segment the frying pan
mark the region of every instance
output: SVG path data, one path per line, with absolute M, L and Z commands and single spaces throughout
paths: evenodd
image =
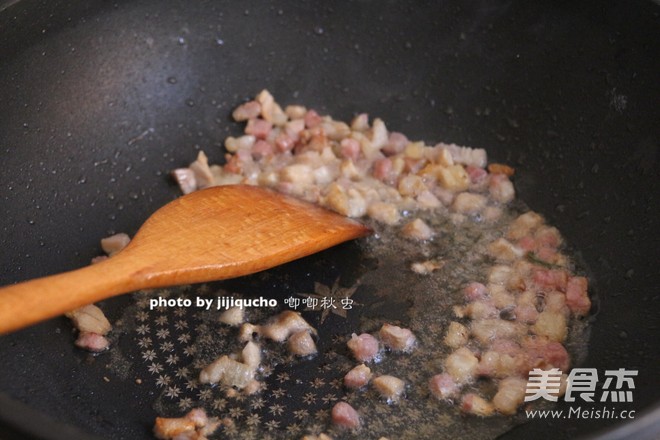
M 0 285 L 80 267 L 100 252 L 98 239 L 119 230 L 132 234 L 151 212 L 180 193 L 166 175 L 171 168 L 187 165 L 202 148 L 215 164 L 223 160 L 222 139 L 241 130 L 228 118 L 233 107 L 267 87 L 282 103 L 301 103 L 345 121 L 359 111 L 383 118 L 390 128 L 429 142 L 442 141 L 487 148 L 492 160 L 514 165 L 518 196 L 559 228 L 589 269 L 598 310 L 591 328 L 590 350 L 581 365 L 598 369 L 637 369 L 633 402 L 626 404 L 638 413 L 635 421 L 605 419 L 531 420 L 505 434 L 502 438 L 571 438 L 585 436 L 653 438 L 659 435 L 658 272 L 658 184 L 660 7 L 651 1 L 561 1 L 467 0 L 329 3 L 301 2 L 141 0 L 131 1 L 0 0 L 0 227 Z M 160 389 L 150 380 L 134 383 L 139 354 L 120 348 L 130 339 L 116 341 L 125 359 L 109 353 L 94 357 L 75 349 L 69 322 L 62 317 L 0 338 L 0 438 L 149 438 Z M 275 270 L 272 284 L 286 294 L 307 287 L 313 278 L 350 277 L 361 256 L 358 244 L 350 244 Z M 126 316 L 134 300 L 126 296 L 102 303 L 112 322 Z M 232 290 L 252 288 L 262 280 L 235 280 Z M 351 332 L 341 321 L 329 321 L 338 335 Z M 113 367 L 122 362 L 129 366 L 124 377 Z M 342 261 L 322 270 L 320 261 Z

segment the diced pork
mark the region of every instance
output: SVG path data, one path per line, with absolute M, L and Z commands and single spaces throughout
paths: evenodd
M 375 220 L 385 224 L 391 225 L 395 224 L 399 222 L 401 218 L 398 208 L 394 204 L 385 202 L 375 202 L 370 204 L 367 210 L 368 215 Z
M 361 362 L 368 362 L 374 360 L 378 354 L 379 350 L 379 345 L 378 340 L 371 335 L 366 333 L 361 334 L 359 336 L 353 333 L 351 339 L 348 341 L 347 346 L 352 353 L 355 359 Z
M 241 355 L 242 362 L 246 365 L 254 370 L 256 370 L 261 362 L 261 350 L 259 345 L 253 341 L 249 341 L 242 350 Z
M 372 384 L 382 397 L 386 398 L 390 402 L 395 402 L 399 400 L 405 391 L 405 382 L 399 378 L 389 375 L 383 375 L 373 379 Z
M 260 119 L 250 119 L 247 124 L 245 130 L 246 134 L 255 136 L 258 139 L 266 139 L 268 136 L 272 128 L 272 124 L 266 120 Z
M 260 115 L 261 111 L 261 104 L 255 100 L 253 100 L 243 104 L 239 106 L 233 111 L 232 116 L 235 121 L 244 121 L 256 118 Z
M 223 355 L 203 369 L 200 373 L 199 378 L 199 382 L 203 384 L 210 383 L 217 383 L 221 382 L 228 386 L 242 389 L 252 381 L 254 377 L 254 369 L 249 365 L 237 361 L 225 355 Z
M 184 416 L 179 418 L 169 418 L 157 417 L 155 423 L 153 430 L 155 437 L 162 440 L 207 440 L 207 436 L 211 435 L 219 427 L 220 423 L 216 418 L 208 418 L 203 409 L 197 408 L 192 410 Z
M 512 262 L 517 259 L 522 257 L 524 255 L 524 251 L 518 247 L 514 245 L 507 240 L 503 238 L 499 238 L 488 246 L 488 251 L 489 255 L 495 258 L 500 261 L 505 262 Z
M 472 381 L 476 373 L 479 361 L 475 355 L 467 347 L 463 347 L 456 350 L 445 359 L 445 370 L 457 383 L 462 384 Z
M 189 168 L 177 168 L 179 169 L 174 169 L 171 173 L 173 179 L 175 180 L 183 194 L 188 194 L 196 190 L 197 190 L 197 183 L 195 177 L 195 173 Z
M 383 146 L 382 150 L 384 154 L 390 156 L 401 153 L 409 142 L 407 138 L 404 134 L 397 132 L 390 132 L 387 143 Z
M 434 396 L 439 399 L 446 400 L 455 398 L 460 393 L 460 387 L 450 375 L 446 373 L 442 373 L 434 376 L 429 381 L 429 389 Z
M 532 327 L 533 332 L 538 335 L 547 337 L 550 341 L 563 342 L 566 338 L 568 330 L 566 318 L 564 314 L 549 310 L 545 310 L 539 314 L 535 323 Z
M 331 413 L 332 423 L 339 427 L 350 429 L 357 429 L 360 425 L 360 417 L 356 410 L 352 406 L 345 402 L 337 402 L 332 409 Z
M 265 325 L 261 327 L 261 334 L 265 337 L 278 342 L 282 342 L 289 338 L 289 336 L 300 331 L 309 331 L 316 335 L 316 330 L 297 312 L 286 310 L 278 315 Z
M 591 302 L 588 295 L 588 280 L 584 277 L 570 277 L 567 283 L 566 290 L 566 303 L 573 313 L 578 316 L 584 316 L 588 314 L 591 307 Z
M 311 335 L 309 330 L 302 330 L 292 334 L 289 338 L 287 344 L 289 351 L 293 354 L 301 356 L 306 356 L 311 355 L 317 353 L 316 345 Z
M 452 205 L 452 209 L 456 212 L 464 214 L 477 214 L 485 208 L 487 202 L 486 198 L 482 195 L 468 192 L 462 192 L 456 196 L 454 200 Z
M 106 337 L 97 333 L 81 331 L 78 336 L 75 342 L 75 345 L 80 348 L 91 352 L 98 353 L 104 351 L 109 347 L 110 343 Z
M 462 147 L 454 144 L 444 145 L 444 148 L 450 152 L 455 163 L 465 165 L 469 165 L 480 168 L 484 168 L 487 163 L 487 152 L 483 149 L 466 147 Z
M 500 319 L 480 319 L 482 320 L 473 321 L 471 327 L 471 333 L 478 341 L 485 345 L 487 345 L 495 339 L 514 339 L 523 335 L 526 329 L 525 326 L 519 323 Z
M 221 323 L 232 326 L 237 326 L 241 325 L 244 321 L 244 309 L 240 307 L 232 307 L 227 310 L 223 311 L 220 315 L 218 319 Z
M 568 275 L 565 270 L 549 269 L 535 268 L 533 275 L 533 281 L 542 288 L 547 289 L 554 289 L 565 292 L 568 280 Z
M 209 166 L 207 157 L 203 151 L 200 151 L 196 160 L 189 165 L 189 169 L 194 173 L 196 185 L 198 189 L 202 189 L 214 185 L 214 178 Z
M 255 325 L 247 322 L 242 324 L 240 328 L 238 337 L 239 341 L 246 342 L 253 340 L 254 336 L 261 334 L 261 326 Z
M 130 238 L 127 234 L 123 233 L 118 233 L 111 236 L 101 239 L 101 246 L 103 250 L 108 256 L 112 256 L 124 249 L 130 242 Z
M 497 392 L 492 401 L 494 407 L 499 413 L 507 415 L 512 415 L 516 413 L 518 407 L 523 403 L 525 396 L 527 384 L 527 381 L 518 377 L 509 377 L 500 381 Z
M 524 368 L 525 360 L 522 352 L 512 353 L 503 352 L 494 348 L 483 352 L 477 369 L 478 375 L 483 376 L 497 378 L 504 378 L 509 376 L 518 374 L 520 370 Z
M 449 325 L 444 340 L 445 345 L 455 349 L 464 346 L 468 341 L 470 332 L 468 328 L 458 322 L 452 321 Z
M 344 138 L 340 143 L 340 153 L 343 157 L 348 158 L 354 161 L 358 160 L 361 150 L 359 141 L 353 138 Z
M 348 372 L 344 377 L 344 384 L 347 388 L 351 388 L 355 389 L 360 388 L 368 384 L 372 376 L 371 369 L 364 364 L 360 364 Z
M 112 326 L 100 308 L 95 305 L 91 304 L 79 308 L 65 314 L 72 322 L 75 327 L 81 332 L 92 333 L 100 335 L 105 335 L 112 330 Z
M 473 393 L 469 393 L 464 395 L 461 401 L 461 410 L 466 413 L 475 415 L 483 417 L 491 416 L 494 412 L 495 408 L 491 403 L 479 396 Z
M 487 297 L 488 293 L 486 286 L 481 283 L 476 282 L 472 282 L 466 286 L 463 291 L 465 296 L 468 301 L 472 301 L 484 299 Z
M 445 261 L 434 259 L 430 259 L 432 260 L 428 260 L 420 262 L 415 262 L 411 264 L 411 269 L 412 271 L 421 275 L 427 275 L 437 270 L 441 269 L 445 265 Z
M 412 331 L 408 329 L 385 323 L 379 331 L 379 335 L 383 343 L 386 347 L 396 351 L 410 351 L 415 344 L 416 338 Z
M 546 370 L 550 369 L 554 367 L 558 368 L 562 371 L 568 371 L 570 363 L 570 358 L 565 348 L 561 343 L 553 341 L 543 337 L 530 337 L 525 340 L 522 345 L 523 350 L 526 357 L 526 365 L 524 369 L 525 374 L 535 368 Z
M 431 239 L 434 235 L 433 230 L 422 220 L 417 218 L 403 226 L 401 233 L 406 237 L 418 240 L 427 240 Z
M 515 190 L 513 185 L 506 175 L 502 174 L 491 174 L 488 186 L 491 197 L 495 200 L 501 203 L 510 203 L 515 197 Z

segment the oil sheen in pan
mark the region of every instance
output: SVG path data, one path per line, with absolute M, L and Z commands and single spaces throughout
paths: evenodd
M 402 238 L 397 228 L 378 226 L 378 234 L 359 243 L 349 243 L 305 259 L 249 277 L 218 283 L 134 293 L 135 304 L 126 310 L 117 331 L 131 338 L 133 353 L 116 353 L 112 367 L 119 372 L 127 367 L 126 359 L 139 359 L 130 368 L 142 377 L 142 385 L 156 388 L 158 397 L 152 402 L 159 415 L 169 417 L 180 416 L 192 408 L 203 407 L 210 416 L 230 419 L 233 423 L 219 428 L 221 438 L 298 438 L 308 434 L 328 433 L 334 438 L 360 438 L 360 432 L 375 438 L 494 438 L 526 420 L 523 415 L 483 418 L 461 414 L 456 404 L 436 400 L 428 391 L 428 379 L 442 371 L 442 363 L 450 351 L 442 342 L 449 322 L 455 319 L 452 307 L 465 302 L 461 288 L 471 281 L 484 279 L 494 262 L 485 253 L 486 246 L 500 236 L 514 217 L 527 210 L 520 204 L 506 210 L 498 221 L 490 224 L 476 217 L 462 217 L 449 214 L 426 219 L 439 234 L 433 239 L 419 243 Z M 337 308 L 298 309 L 318 331 L 318 354 L 307 359 L 289 355 L 284 344 L 262 341 L 264 356 L 259 376 L 264 382 L 264 390 L 252 396 L 229 392 L 226 388 L 199 384 L 197 378 L 200 370 L 220 355 L 239 352 L 243 344 L 237 340 L 238 329 L 218 323 L 219 311 L 180 307 L 149 309 L 149 299 L 158 296 L 172 298 L 264 297 L 278 299 L 279 308 L 249 308 L 245 320 L 258 324 L 282 310 L 290 308 L 288 298 L 334 298 Z M 385 352 L 377 362 L 369 365 L 375 375 L 390 374 L 406 381 L 405 398 L 390 404 L 370 388 L 350 392 L 343 385 L 343 376 L 357 364 L 345 347 L 351 333 L 376 332 L 385 321 L 412 329 L 418 340 L 417 347 L 410 354 Z M 331 425 L 330 410 L 340 400 L 346 401 L 359 411 L 362 419 L 362 430 L 356 434 L 335 429 Z M 566 344 L 574 366 L 586 353 L 588 335 L 586 321 L 571 320 Z M 410 271 L 411 263 L 430 259 L 442 261 L 442 267 L 425 276 Z M 469 390 L 488 395 L 495 393 L 493 382 L 477 380 Z M 351 309 L 342 308 L 341 298 L 351 298 Z

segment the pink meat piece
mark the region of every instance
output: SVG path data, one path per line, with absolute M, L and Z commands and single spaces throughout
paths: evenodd
M 226 155 L 226 159 L 227 159 L 226 163 L 223 168 L 226 171 L 230 173 L 240 174 L 242 170 L 242 164 L 240 159 L 238 155 Z
M 566 372 L 570 365 L 570 357 L 564 346 L 560 342 L 551 341 L 546 338 L 540 337 L 530 337 L 523 344 L 523 350 L 526 356 L 526 361 L 522 373 L 527 373 L 535 368 L 540 368 L 546 370 L 554 367 L 559 368 L 562 372 Z
M 408 138 L 403 134 L 399 132 L 389 132 L 388 140 L 381 150 L 385 155 L 390 156 L 401 153 L 405 148 L 409 142 Z
M 379 349 L 379 345 L 378 340 L 371 335 L 366 333 L 364 333 L 358 336 L 354 333 L 351 338 L 347 343 L 347 345 L 356 359 L 361 362 L 368 362 L 372 360 L 377 356 Z
M 295 145 L 295 139 L 286 133 L 283 132 L 278 134 L 275 140 L 275 145 L 277 146 L 278 150 L 282 152 L 289 151 L 293 149 Z
M 312 128 L 317 127 L 320 123 L 321 125 L 322 119 L 321 117 L 315 110 L 312 109 L 308 110 L 304 117 L 305 126 L 308 128 Z
M 258 160 L 264 157 L 272 155 L 274 152 L 274 148 L 272 144 L 266 141 L 260 139 L 256 141 L 251 150 L 253 158 L 256 160 Z
M 383 158 L 375 161 L 373 167 L 373 176 L 380 180 L 384 180 L 388 178 L 392 170 L 392 161 L 388 158 Z
M 433 187 L 433 194 L 446 206 L 450 206 L 454 199 L 455 194 L 451 191 L 440 186 Z
M 232 115 L 235 121 L 245 121 L 251 119 L 257 118 L 261 111 L 261 106 L 259 102 L 253 100 L 243 104 L 239 106 L 233 111 Z
M 105 350 L 109 347 L 109 341 L 102 335 L 96 333 L 90 332 L 80 332 L 75 342 L 75 345 L 80 348 L 93 352 L 101 352 Z
M 244 131 L 247 134 L 252 135 L 259 139 L 263 139 L 267 138 L 272 128 L 272 123 L 268 121 L 261 119 L 250 119 L 247 124 Z
M 512 356 L 516 356 L 522 353 L 520 345 L 516 342 L 508 339 L 495 339 L 491 345 L 491 350 L 497 351 L 498 353 L 505 354 Z
M 343 157 L 351 159 L 355 162 L 358 158 L 361 150 L 359 141 L 355 139 L 351 138 L 344 138 L 340 143 L 340 152 Z
M 536 252 L 536 257 L 541 260 L 546 262 L 553 263 L 557 261 L 560 255 L 556 248 L 552 247 L 548 247 L 542 246 Z
M 557 248 L 561 243 L 561 236 L 556 228 L 552 227 L 543 227 L 535 233 L 535 239 L 538 247 L 546 247 Z
M 416 341 L 416 337 L 410 329 L 404 328 L 386 323 L 385 322 L 379 332 L 379 335 L 385 346 L 396 351 L 410 351 L 413 347 Z
M 354 429 L 360 427 L 360 418 L 358 413 L 352 406 L 345 402 L 339 402 L 332 408 L 331 415 L 333 424 L 343 428 Z
M 477 167 L 470 165 L 468 165 L 465 169 L 470 179 L 471 183 L 476 184 L 483 183 L 488 175 L 488 173 L 485 169 Z
M 372 375 L 370 369 L 363 364 L 357 366 L 348 372 L 344 377 L 344 385 L 349 388 L 357 389 L 367 385 Z
M 584 316 L 588 314 L 591 307 L 591 302 L 588 295 L 588 280 L 584 277 L 570 277 L 567 283 L 566 292 L 566 303 L 573 313 L 579 316 Z
M 528 235 L 523 237 L 518 241 L 517 246 L 522 249 L 522 250 L 527 252 L 532 251 L 536 248 L 536 242 L 533 237 L 532 237 Z
M 488 296 L 488 291 L 486 286 L 481 283 L 477 282 L 472 282 L 466 286 L 463 291 L 465 296 L 468 301 L 473 301 L 486 299 Z
M 460 391 L 460 387 L 448 373 L 444 373 L 433 376 L 429 381 L 429 389 L 434 396 L 440 399 L 450 399 L 458 395 Z
M 501 203 L 509 203 L 515 196 L 515 190 L 513 184 L 505 174 L 489 174 L 488 189 L 492 198 Z
M 533 274 L 533 279 L 536 284 L 543 288 L 550 289 L 555 289 L 564 292 L 566 291 L 568 276 L 567 272 L 564 270 L 535 268 Z

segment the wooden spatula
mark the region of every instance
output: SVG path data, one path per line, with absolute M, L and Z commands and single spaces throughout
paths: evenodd
M 0 288 L 0 333 L 6 333 L 61 314 L 81 306 L 124 293 L 142 289 L 202 282 L 231 278 L 258 272 L 320 251 L 345 241 L 370 234 L 370 229 L 359 223 L 313 205 L 261 188 L 242 185 L 230 185 L 201 190 L 179 198 L 158 210 L 144 223 L 128 246 L 110 259 L 79 269 Z

